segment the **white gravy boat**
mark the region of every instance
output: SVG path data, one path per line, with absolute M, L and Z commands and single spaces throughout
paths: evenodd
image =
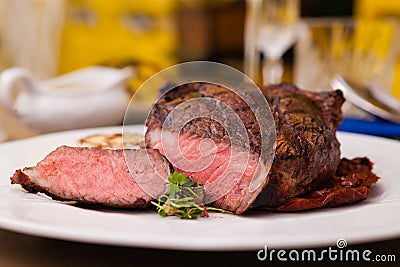
M 42 81 L 36 80 L 30 72 L 22 68 L 13 68 L 3 71 L 0 75 L 0 104 L 17 117 L 19 121 L 42 133 L 73 129 L 121 124 L 129 101 L 128 93 L 126 89 L 126 81 L 132 74 L 131 70 L 96 66 L 79 70 L 63 75 Z

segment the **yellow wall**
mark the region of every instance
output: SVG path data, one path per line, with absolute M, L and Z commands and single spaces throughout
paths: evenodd
M 374 0 L 356 0 L 355 3 L 355 13 L 356 17 L 369 18 L 386 17 L 394 15 L 395 16 L 400 16 L 400 0 L 380 0 L 382 1 Z
M 67 5 L 65 26 L 63 31 L 59 63 L 59 73 L 65 73 L 83 67 L 98 64 L 105 64 L 114 65 L 130 61 L 151 63 L 161 68 L 174 64 L 176 60 L 176 54 L 178 42 L 173 19 L 173 14 L 176 7 L 176 0 L 120 0 L 116 1 L 104 0 L 68 0 Z
M 355 3 L 355 16 L 358 18 L 383 18 L 394 17 L 400 19 L 400 0 L 383 0 L 379 1 L 375 0 L 357 0 Z M 396 97 L 400 99 L 400 60 L 398 60 L 395 69 L 394 81 L 393 83 L 392 92 Z

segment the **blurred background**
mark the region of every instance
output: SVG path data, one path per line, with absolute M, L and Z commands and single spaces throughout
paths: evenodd
M 49 79 L 89 67 L 102 66 L 131 71 L 126 88 L 128 95 L 132 95 L 145 80 L 157 72 L 176 63 L 195 60 L 209 60 L 227 64 L 245 72 L 258 82 L 263 83 L 258 74 L 251 74 L 246 67 L 246 42 L 250 13 L 249 6 L 258 1 L 230 0 L 120 0 L 116 1 L 102 0 L 0 0 L 0 71 L 4 73 L 11 68 L 18 67 L 28 71 L 31 78 L 48 84 L 66 85 L 59 82 L 49 83 Z M 338 0 L 334 1 L 302 0 L 298 2 L 298 20 L 302 22 L 311 19 L 331 18 L 340 19 L 362 19 L 397 20 L 400 16 L 400 2 L 395 0 L 378 1 L 370 0 Z M 16 107 L 7 108 L 4 102 L 0 106 L 0 132 L 3 131 L 0 141 L 16 139 L 46 132 L 83 127 L 87 125 L 67 126 L 49 130 L 44 127 L 36 129 L 32 118 L 25 114 L 11 112 Z M 308 88 L 304 74 L 311 71 L 304 67 L 307 63 L 297 55 L 301 39 L 298 35 L 282 52 L 280 59 L 284 64 L 280 81 L 293 82 Z M 384 56 L 391 59 L 389 71 L 393 73 L 386 82 L 385 92 L 398 99 L 400 98 L 400 65 L 397 42 L 393 42 L 391 53 Z M 23 102 L 16 97 L 18 92 L 14 90 L 11 98 L 17 105 Z M 264 58 L 268 55 L 259 51 L 255 56 L 256 60 Z M 400 34 L 396 31 L 390 30 L 390 39 Z M 384 39 L 383 33 L 370 42 Z M 26 112 L 52 112 L 51 110 L 31 111 L 26 108 Z M 118 120 L 106 124 L 119 124 Z M 4 78 L 0 87 L 8 81 Z M 14 87 L 23 86 L 13 82 Z M 104 126 L 100 124 L 86 126 Z
M 127 64 L 137 64 L 143 66 L 143 76 L 158 69 L 189 60 L 209 60 L 221 62 L 243 70 L 245 0 L 120 0 L 116 1 L 98 0 L 0 0 L 0 19 L 1 39 L 0 70 L 13 66 L 22 66 L 32 69 L 37 76 L 45 78 L 96 64 L 123 66 Z M 301 5 L 301 17 L 354 16 L 357 1 L 345 0 L 332 1 L 302 0 Z M 395 15 L 394 9 L 386 7 L 380 13 L 372 4 L 376 1 L 360 0 L 359 2 L 366 2 L 357 10 L 366 16 L 386 16 Z M 396 5 L 396 1 L 383 1 L 389 2 L 400 11 L 400 4 Z M 385 10 L 391 10 L 391 14 Z

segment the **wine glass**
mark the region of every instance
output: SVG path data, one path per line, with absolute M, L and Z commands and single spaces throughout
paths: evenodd
M 284 52 L 288 50 L 297 40 L 297 33 L 299 13 L 299 0 L 246 0 L 246 9 L 245 50 L 245 73 L 251 78 L 257 82 L 265 84 L 272 84 L 280 82 L 283 72 L 283 63 L 281 58 Z M 261 80 L 258 70 L 261 66 L 262 70 Z M 263 56 L 261 61 L 260 52 Z
M 303 20 L 304 26 L 304 30 L 300 36 L 294 52 L 294 75 L 296 84 L 301 87 L 313 90 L 329 90 L 332 79 L 335 75 L 340 75 L 350 80 L 354 83 L 361 83 L 368 87 L 374 84 L 379 84 L 381 88 L 391 89 L 395 78 L 394 71 L 397 61 L 399 55 L 400 39 L 399 33 L 400 27 L 399 21 L 391 19 L 363 19 L 341 18 L 309 18 Z

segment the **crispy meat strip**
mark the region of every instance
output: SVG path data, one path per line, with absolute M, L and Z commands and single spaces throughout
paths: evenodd
M 367 198 L 373 191 L 368 187 L 380 179 L 380 178 L 372 172 L 373 164 L 368 158 L 364 157 L 362 158 L 355 158 L 351 160 L 344 158 L 341 161 L 335 174 L 332 178 L 330 186 L 324 189 L 315 191 L 305 195 L 292 199 L 281 205 L 275 208 L 263 208 L 265 209 L 277 211 L 297 211 L 306 210 L 324 207 L 337 207 L 342 205 L 361 201 Z

